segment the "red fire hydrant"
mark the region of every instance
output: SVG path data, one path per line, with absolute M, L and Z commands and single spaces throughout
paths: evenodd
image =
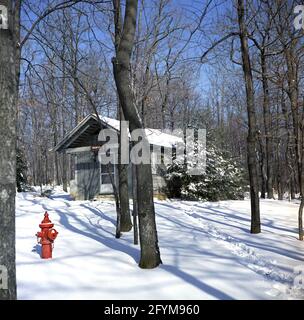
M 52 253 L 54 240 L 55 240 L 58 234 L 58 233 L 53 227 L 54 225 L 49 218 L 49 214 L 45 211 L 44 218 L 39 226 L 41 229 L 41 231 L 36 233 L 38 243 L 42 244 L 41 257 L 43 259 L 47 259 L 52 258 Z M 39 242 L 38 238 L 41 238 Z

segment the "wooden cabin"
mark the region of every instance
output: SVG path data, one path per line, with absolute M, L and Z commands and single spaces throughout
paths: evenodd
M 119 135 L 120 131 L 120 124 L 118 120 L 106 117 L 99 116 L 99 120 L 95 114 L 91 114 L 86 117 L 72 130 L 54 147 L 53 151 L 61 153 L 63 152 L 74 155 L 75 161 L 75 179 L 71 181 L 70 185 L 71 195 L 77 200 L 84 200 L 93 199 L 99 196 L 109 195 L 113 194 L 113 189 L 109 169 L 111 173 L 114 183 L 118 183 L 117 165 L 114 164 L 106 165 L 101 164 L 99 159 L 98 152 L 104 142 L 97 140 L 101 129 L 108 129 L 112 130 Z M 178 143 L 182 143 L 182 139 L 176 136 L 162 132 L 156 129 L 144 129 L 150 146 L 151 163 L 152 169 L 154 194 L 159 195 L 163 194 L 163 189 L 166 186 L 164 176 L 167 167 L 163 164 L 156 164 L 156 150 L 161 151 L 161 155 L 172 155 L 172 151 Z M 132 165 L 131 162 L 128 166 L 130 197 L 132 194 Z

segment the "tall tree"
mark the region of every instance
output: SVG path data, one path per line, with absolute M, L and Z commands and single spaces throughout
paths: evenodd
M 120 214 L 120 231 L 127 232 L 131 230 L 132 226 L 131 218 L 130 213 L 129 192 L 128 187 L 128 165 L 122 162 L 122 152 L 124 141 L 122 126 L 122 121 L 125 121 L 123 110 L 121 104 L 119 100 L 119 96 L 117 95 L 118 104 L 117 109 L 118 117 L 120 121 L 119 149 L 118 150 L 118 178 L 119 188 Z M 114 41 L 115 51 L 117 51 L 120 42 L 122 22 L 120 2 L 118 1 L 113 2 L 115 10 L 114 11 L 115 30 L 115 34 Z
M 127 232 L 132 229 L 132 225 L 130 211 L 129 197 L 128 176 L 128 164 L 124 164 L 121 162 L 122 158 L 122 149 L 124 144 L 124 140 L 122 132 L 122 121 L 126 121 L 125 120 L 121 106 L 119 104 L 120 124 L 119 146 L 118 157 L 118 171 L 119 191 L 120 209 L 121 215 L 121 219 L 120 224 L 121 232 Z
M 1 20 L 5 15 L 4 8 L 7 8 L 8 28 L 3 28 L 3 21 L 1 21 L 0 34 L 0 138 L 1 142 L 0 147 L 0 264 L 7 268 L 8 274 L 8 290 L 0 290 L 0 299 L 16 299 L 16 282 L 15 259 L 15 206 L 16 184 L 16 121 L 19 68 L 19 47 L 18 49 L 19 37 L 20 1 L 0 0 L 2 15 Z
M 143 125 L 139 116 L 131 86 L 130 65 L 136 29 L 137 19 L 138 0 L 126 0 L 126 6 L 123 26 L 120 25 L 120 19 L 117 19 L 119 9 L 120 12 L 120 0 L 113 0 L 115 28 L 120 30 L 119 42 L 116 46 L 116 57 L 112 59 L 114 76 L 119 98 L 125 118 L 129 123 L 131 132 L 136 129 L 142 129 Z M 155 213 L 153 198 L 153 189 L 151 165 L 141 163 L 137 165 L 137 192 L 140 242 L 141 250 L 141 255 L 139 265 L 142 268 L 152 268 L 156 267 L 161 263 L 157 232 L 156 228 Z M 147 142 L 146 136 L 142 139 Z
M 246 96 L 248 119 L 247 151 L 250 186 L 251 208 L 251 233 L 261 233 L 260 218 L 259 191 L 258 171 L 257 168 L 256 148 L 258 132 L 257 129 L 256 114 L 254 98 L 254 93 L 252 71 L 248 43 L 248 33 L 245 18 L 244 0 L 238 0 L 237 6 L 239 30 L 240 31 L 239 35 L 241 44 L 242 60 L 242 64 L 246 90 Z

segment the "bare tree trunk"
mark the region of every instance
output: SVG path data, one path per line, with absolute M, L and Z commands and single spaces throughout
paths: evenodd
M 62 155 L 62 174 L 63 190 L 66 192 L 68 192 L 67 173 L 67 169 L 68 171 L 67 164 L 67 156 L 64 152 Z
M 73 75 L 73 86 L 74 104 L 75 116 L 75 120 L 76 126 L 81 120 L 81 118 L 79 110 L 79 84 L 77 80 L 77 66 L 78 65 L 74 66 Z M 74 61 L 75 64 L 78 64 L 76 63 L 78 62 Z M 78 58 L 74 59 L 77 60 L 77 59 Z
M 303 197 L 301 197 L 301 201 L 298 214 L 298 218 L 299 240 L 303 241 L 303 235 L 304 237 L 303 230 L 303 215 L 304 201 Z
M 113 190 L 115 201 L 117 217 L 116 228 L 116 233 L 115 237 L 118 238 L 122 237 L 121 236 L 121 209 L 119 195 L 116 184 L 111 171 L 110 168 L 109 164 L 108 167 L 107 165 L 109 175 Z
M 295 192 L 295 188 L 294 179 L 295 178 L 291 177 L 290 190 L 290 196 L 291 200 L 294 200 L 296 197 Z
M 294 45 L 297 40 L 293 39 L 291 43 L 289 48 L 285 48 L 284 52 L 287 66 L 288 95 L 290 100 L 291 106 L 291 111 L 293 123 L 294 136 L 298 177 L 299 186 L 300 192 L 301 202 L 298 213 L 298 218 L 299 240 L 303 241 L 303 223 L 302 219 L 303 213 L 304 190 L 303 153 L 303 117 L 301 113 L 299 113 L 298 98 L 298 83 L 297 68 L 298 68 L 294 54 Z
M 116 210 L 117 214 L 116 231 L 115 237 L 117 238 L 117 239 L 121 237 L 121 211 L 119 205 L 119 199 L 117 197 L 117 193 L 114 192 L 115 198 Z
M 292 130 L 288 127 L 290 127 L 289 122 L 289 113 L 287 109 L 284 97 L 284 89 L 283 84 L 282 82 L 281 93 L 281 103 L 282 113 L 284 117 L 285 123 L 284 127 L 287 137 L 285 152 L 286 162 L 288 169 L 289 180 L 290 198 L 293 199 L 294 197 L 295 186 L 297 182 L 296 168 L 293 161 L 295 152 L 294 149 L 293 137 Z M 279 121 L 279 112 L 277 112 L 277 129 L 278 131 L 280 126 Z M 284 188 L 282 186 L 282 196 L 280 200 L 284 200 L 283 199 Z M 278 174 L 282 175 L 281 174 L 281 170 L 285 171 L 279 167 Z M 278 164 L 279 165 L 282 163 L 279 160 Z M 279 132 L 277 132 L 277 137 L 279 134 Z M 283 182 L 282 180 L 282 184 L 283 186 Z M 279 154 L 279 150 L 278 153 Z
M 56 151 L 54 154 L 54 185 L 58 185 L 60 184 L 59 173 L 59 166 L 58 155 Z M 58 145 L 57 144 L 58 139 L 57 138 L 57 130 L 55 127 L 54 138 L 54 146 Z M 56 125 L 55 123 L 54 128 Z
M 161 109 L 162 125 L 162 129 L 165 129 L 166 127 L 166 116 L 167 106 L 168 102 L 169 94 L 170 75 L 168 75 L 166 80 L 166 84 L 164 98 L 161 105 Z
M 138 225 L 137 221 L 138 217 L 138 209 L 137 190 L 137 177 L 136 166 L 132 164 L 132 177 L 133 177 L 132 181 L 132 185 L 133 203 L 133 211 L 132 213 L 133 217 L 133 221 L 134 239 L 134 244 L 137 245 L 138 245 Z
M 259 157 L 260 170 L 261 176 L 261 198 L 264 199 L 265 199 L 267 190 L 267 181 L 266 164 L 267 160 L 266 159 L 265 145 L 263 144 L 263 140 L 260 134 L 258 140 L 260 148 Z
M 300 140 L 301 141 L 298 141 L 299 154 L 300 158 L 300 165 L 301 165 L 299 169 L 300 171 L 300 185 L 299 183 L 301 201 L 298 213 L 298 222 L 299 236 L 299 240 L 303 241 L 304 237 L 303 226 L 303 219 L 304 199 L 304 160 L 303 162 L 304 156 L 304 114 L 303 116 L 304 108 L 304 103 L 301 111 L 299 127 L 300 135 L 299 134 Z
M 238 0 L 238 20 L 240 32 L 240 36 L 242 56 L 242 63 L 245 81 L 247 105 L 248 119 L 248 135 L 247 140 L 248 164 L 250 185 L 251 207 L 251 233 L 261 233 L 260 217 L 259 194 L 259 188 L 257 164 L 256 154 L 256 150 L 257 128 L 255 111 L 254 96 L 252 73 L 248 44 L 248 38 L 247 29 L 244 17 L 245 10 L 244 9 L 244 0 Z
M 136 129 L 142 129 L 142 124 L 138 115 L 138 111 L 135 102 L 134 95 L 130 86 L 131 82 L 130 71 L 130 63 L 134 42 L 134 38 L 136 29 L 137 11 L 138 4 L 137 0 L 127 0 L 123 29 L 121 29 L 121 35 L 119 44 L 116 48 L 116 57 L 112 59 L 113 65 L 114 76 L 121 104 L 125 118 L 129 121 L 131 132 Z M 161 263 L 156 226 L 154 205 L 153 198 L 153 190 L 151 164 L 137 164 L 137 190 L 140 240 L 141 250 L 141 256 L 139 264 L 140 268 L 152 268 L 156 267 Z M 120 4 L 118 0 L 113 0 L 114 11 L 119 10 Z M 117 15 L 115 13 L 115 27 L 118 27 Z M 146 141 L 146 136 L 142 138 Z
M 119 106 L 120 122 L 120 134 L 119 139 L 120 139 L 118 155 L 118 165 L 119 187 L 119 198 L 120 202 L 121 228 L 121 232 L 127 232 L 132 229 L 132 225 L 130 213 L 129 195 L 128 176 L 128 164 L 121 164 L 121 157 L 122 143 L 124 143 L 124 140 L 121 127 L 121 121 L 124 121 L 124 118 L 121 106 Z
M 17 0 L 14 8 L 10 1 L 2 1 L 0 2 L 8 8 L 8 17 L 9 29 L 0 29 L 0 141 L 0 220 L 0 262 L 3 279 L 2 286 L 4 283 L 4 277 L 5 270 L 2 268 L 6 268 L 8 277 L 8 287 L 0 288 L 0 300 L 16 299 L 16 281 L 15 258 L 15 206 L 16 184 L 16 115 L 17 111 L 19 64 L 19 50 L 17 46 L 19 39 L 20 7 L 20 2 Z
M 61 114 L 62 130 L 62 134 L 63 138 L 66 134 L 65 115 L 65 105 L 66 105 L 65 101 L 67 93 L 66 72 L 67 74 L 66 65 L 64 55 L 61 60 L 62 60 L 62 70 L 63 74 L 62 85 L 62 95 Z M 66 193 L 68 191 L 67 189 L 68 185 L 67 178 L 68 174 L 67 173 L 68 170 L 67 165 L 68 157 L 66 153 L 62 153 L 62 179 L 63 189 Z M 66 40 L 64 37 L 63 50 L 63 55 L 65 54 L 66 46 Z
M 269 91 L 267 75 L 266 63 L 266 59 L 264 51 L 262 49 L 261 56 L 262 77 L 263 89 L 263 108 L 264 120 L 266 148 L 266 169 L 267 175 L 266 173 L 267 178 L 266 182 L 267 186 L 267 198 L 272 200 L 273 196 L 273 182 L 272 159 L 272 148 L 273 150 L 272 142 L 271 123 L 271 119 L 269 99 Z

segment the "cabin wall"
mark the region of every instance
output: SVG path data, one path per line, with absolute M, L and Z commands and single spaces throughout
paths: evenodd
M 98 159 L 91 151 L 78 153 L 76 155 L 75 177 L 77 193 L 75 197 L 79 200 L 87 200 L 92 199 L 99 194 L 100 188 L 100 169 Z
M 101 175 L 100 164 L 98 160 L 98 155 L 94 156 L 94 153 L 90 151 L 84 151 L 75 153 L 75 181 L 73 181 L 73 188 L 71 188 L 71 193 L 76 200 L 88 200 L 93 199 L 99 195 L 108 195 L 113 194 L 113 189 L 111 184 L 102 184 Z M 164 165 L 152 165 L 153 169 L 153 187 L 154 195 L 158 195 L 163 194 L 164 189 L 166 186 L 165 178 L 163 177 L 166 171 Z M 133 198 L 132 177 L 132 163 L 128 167 L 128 170 L 129 197 Z M 118 185 L 118 171 L 116 167 L 115 172 L 115 181 Z

